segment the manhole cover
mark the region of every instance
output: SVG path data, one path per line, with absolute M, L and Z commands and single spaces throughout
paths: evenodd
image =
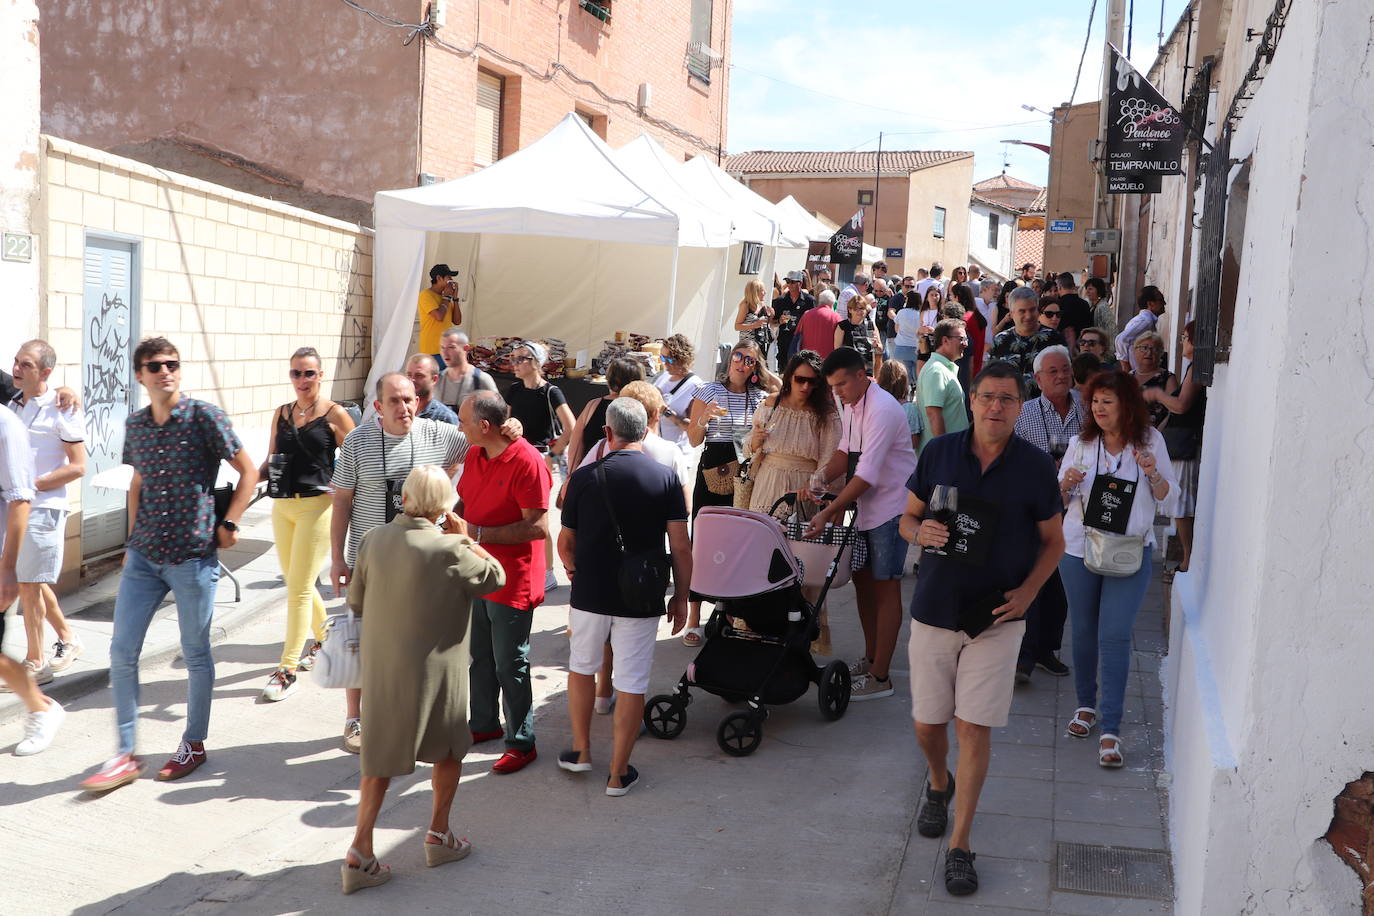
M 1056 890 L 1167 901 L 1173 899 L 1171 866 L 1168 852 L 1163 851 L 1061 842 L 1056 847 Z

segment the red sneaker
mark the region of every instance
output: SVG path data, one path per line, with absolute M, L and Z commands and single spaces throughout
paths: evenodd
M 91 792 L 104 792 L 117 788 L 133 781 L 140 777 L 144 769 L 144 762 L 127 752 L 107 761 L 98 772 L 80 783 L 82 789 Z
M 527 750 L 509 749 L 502 756 L 492 767 L 492 772 L 502 774 L 509 774 L 517 772 L 522 769 L 537 758 L 537 749 L 532 747 Z
M 170 781 L 184 777 L 206 762 L 207 757 L 203 744 L 199 742 L 193 743 L 182 740 L 176 752 L 167 762 L 157 774 L 157 779 L 161 781 Z
M 494 731 L 484 732 L 471 731 L 472 743 L 477 744 L 501 738 L 504 736 L 504 731 L 499 729 Z

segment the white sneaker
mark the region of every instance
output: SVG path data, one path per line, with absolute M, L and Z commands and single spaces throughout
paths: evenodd
M 37 685 L 41 686 L 51 682 L 54 678 L 53 669 L 47 662 L 36 662 L 29 660 L 24 660 L 23 665 L 25 672 L 33 677 Z M 0 684 L 0 693 L 13 693 L 8 684 Z
M 82 653 L 83 645 L 75 635 L 72 642 L 56 641 L 53 646 L 53 650 L 48 663 L 53 673 L 65 670 Z
M 40 753 L 52 743 L 65 718 L 65 709 L 55 700 L 49 699 L 48 709 L 27 713 L 24 718 L 24 737 L 15 749 L 15 756 L 28 756 Z

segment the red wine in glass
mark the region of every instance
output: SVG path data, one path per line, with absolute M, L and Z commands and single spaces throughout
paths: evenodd
M 928 505 L 933 518 L 948 528 L 950 532 L 950 540 L 947 545 L 952 544 L 954 535 L 954 524 L 957 514 L 957 488 L 951 485 L 935 485 Z M 945 548 L 926 547 L 925 552 L 943 556 L 949 555 Z

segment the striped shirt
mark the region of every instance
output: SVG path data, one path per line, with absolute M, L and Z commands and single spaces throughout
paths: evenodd
M 403 481 L 414 467 L 430 464 L 445 468 L 464 461 L 468 448 L 467 437 L 454 425 L 416 417 L 408 436 L 393 436 L 385 432 L 375 420 L 366 421 L 349 433 L 340 447 L 331 484 L 336 488 L 352 490 L 354 494 L 346 551 L 346 561 L 351 568 L 364 533 L 386 522 L 386 480 Z
M 716 404 L 728 408 L 729 416 L 710 419 L 707 428 L 706 442 L 734 442 L 733 431 L 741 428 L 747 431 L 752 425 L 754 412 L 768 395 L 763 390 L 751 385 L 747 386 L 745 392 L 733 392 L 720 382 L 710 382 L 698 389 L 694 399 L 707 404 Z

